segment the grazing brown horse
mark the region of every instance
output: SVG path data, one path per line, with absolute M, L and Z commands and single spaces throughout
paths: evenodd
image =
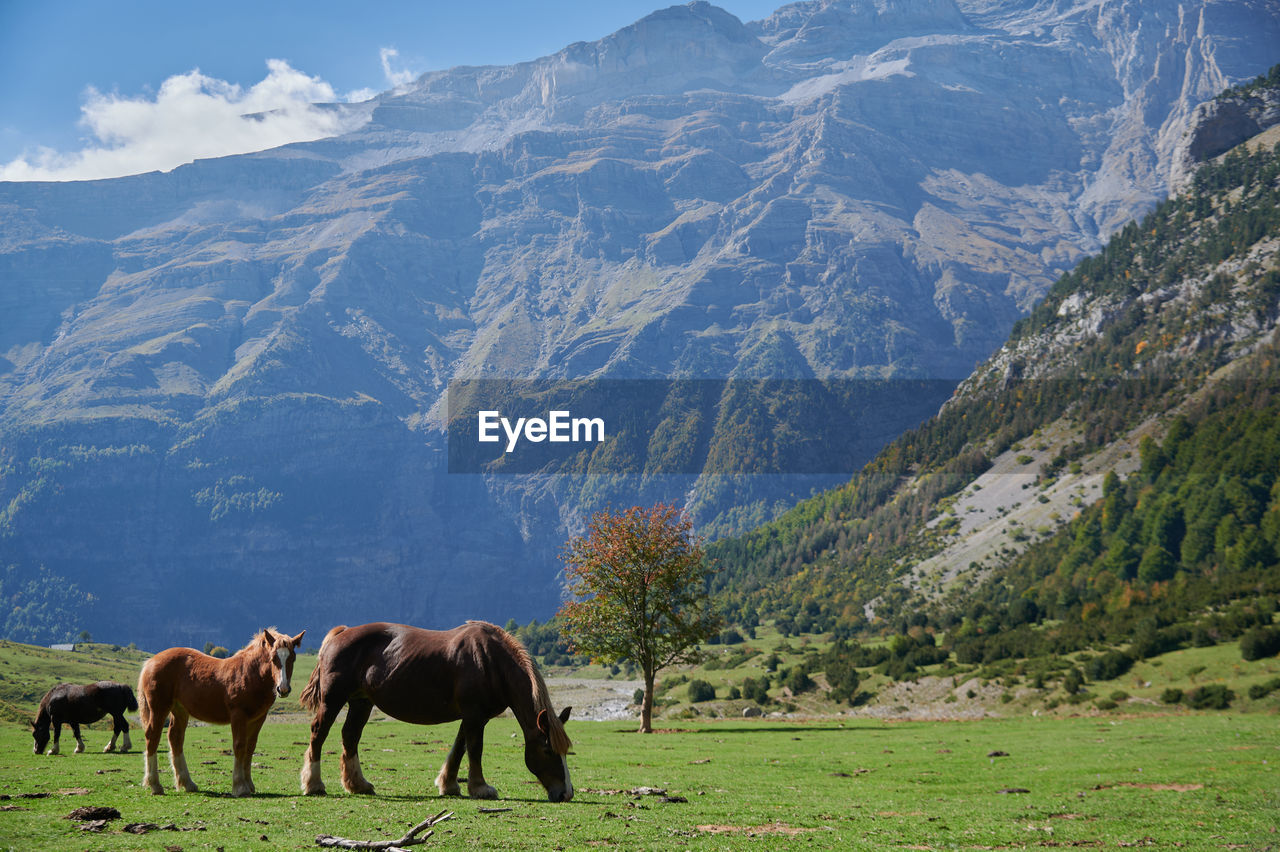
M 231 725 L 234 757 L 233 796 L 247 796 L 255 793 L 250 770 L 258 735 L 276 695 L 288 696 L 296 651 L 306 631 L 292 638 L 268 628 L 255 636 L 249 644 L 228 659 L 218 659 L 189 648 L 172 648 L 153 656 L 142 668 L 137 691 L 141 701 L 141 719 L 146 737 L 144 783 L 155 794 L 163 794 L 157 771 L 157 749 L 166 716 L 172 716 L 168 736 L 175 787 L 192 793 L 198 789 L 191 779 L 183 751 L 186 726 L 190 716 L 207 723 Z
M 78 726 L 95 722 L 110 714 L 113 720 L 113 736 L 103 752 L 115 751 L 118 737 L 123 733 L 122 752 L 130 750 L 129 726 L 123 712 L 138 710 L 138 704 L 130 686 L 109 681 L 100 681 L 89 685 L 60 684 L 51 689 L 42 699 L 36 719 L 32 723 L 35 754 L 42 754 L 50 738 L 50 727 L 53 726 L 53 746 L 49 753 L 55 755 L 59 753 L 59 743 L 62 724 L 69 724 L 77 743 L 75 753 L 82 753 L 85 746 Z
M 571 707 L 556 716 L 536 664 L 516 639 L 496 625 L 472 620 L 454 630 L 436 631 L 389 623 L 333 627 L 321 645 L 318 663 L 299 700 L 313 712 L 310 742 L 300 775 L 303 794 L 324 794 L 320 771 L 321 748 L 343 704 L 349 708 L 342 732 L 341 782 L 350 793 L 374 793 L 361 771 L 358 756 L 359 738 L 374 706 L 396 719 L 421 725 L 461 720 L 460 730 L 435 782 L 442 795 L 459 795 L 458 771 L 464 752 L 469 758 L 468 794 L 473 798 L 496 799 L 497 791 L 485 782 L 481 765 L 484 727 L 491 718 L 510 708 L 525 734 L 525 764 L 544 786 L 551 801 L 568 801 L 574 794 L 565 757 L 571 745 L 564 731 Z

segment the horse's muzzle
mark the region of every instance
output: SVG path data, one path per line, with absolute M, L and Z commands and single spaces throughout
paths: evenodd
M 548 792 L 549 801 L 554 802 L 566 802 L 571 800 L 573 796 L 572 791 L 564 788 L 559 788 Z
M 280 686 L 279 684 L 276 688 L 276 691 L 280 697 L 286 697 L 290 694 L 291 690 L 290 686 L 286 685 Z

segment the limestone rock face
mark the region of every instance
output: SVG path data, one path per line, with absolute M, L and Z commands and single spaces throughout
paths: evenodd
M 1219 97 L 1198 106 L 1194 112 L 1187 133 L 1174 161 L 1170 182 L 1179 187 L 1193 174 L 1196 165 L 1223 154 L 1239 144 L 1280 123 L 1280 91 L 1272 87 L 1260 87 L 1247 93 Z
M 437 71 L 369 103 L 367 124 L 342 136 L 116 180 L 64 184 L 0 183 L 0 562 L 35 601 L 45 577 L 63 578 L 99 601 L 66 617 L 96 635 L 197 645 L 277 623 L 308 627 L 378 618 L 448 626 L 463 618 L 547 618 L 559 600 L 557 550 L 593 505 L 687 500 L 712 533 L 760 520 L 818 481 L 727 483 L 692 477 L 608 484 L 448 474 L 440 420 L 450 379 L 496 377 L 963 378 L 1061 272 L 1165 193 L 1197 105 L 1272 64 L 1280 26 L 1271 0 L 1022 0 L 813 0 L 747 24 L 702 1 L 658 11 L 608 37 L 519 65 Z M 905 398 L 866 430 L 869 451 L 939 402 Z

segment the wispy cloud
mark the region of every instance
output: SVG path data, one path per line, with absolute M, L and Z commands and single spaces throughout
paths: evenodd
M 385 78 L 391 87 L 397 88 L 411 84 L 418 74 L 404 67 L 396 71 L 392 66 L 392 60 L 399 58 L 399 53 L 397 49 L 390 47 L 380 48 L 380 60 Z
M 0 167 L 0 180 L 74 180 L 113 177 L 155 170 L 168 170 L 195 159 L 243 153 L 334 135 L 350 129 L 360 120 L 338 110 L 317 107 L 317 103 L 334 103 L 340 99 L 328 83 L 292 68 L 285 60 L 267 61 L 268 74 L 249 89 L 201 74 L 198 69 L 166 79 L 153 98 L 105 94 L 89 88 L 80 119 L 94 139 L 80 151 L 68 153 L 42 148 Z M 382 63 L 387 70 L 395 52 L 383 53 Z

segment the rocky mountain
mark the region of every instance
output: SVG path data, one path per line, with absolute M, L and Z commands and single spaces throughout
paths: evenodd
M 463 618 L 546 617 L 558 601 L 556 550 L 587 507 L 667 497 L 688 502 L 712 533 L 766 518 L 803 490 L 857 467 L 802 481 L 770 477 L 515 477 L 449 473 L 443 423 L 449 382 L 485 378 L 959 380 L 995 349 L 1055 278 L 1166 192 L 1197 105 L 1272 64 L 1280 18 L 1268 0 L 1187 3 L 826 0 L 787 5 L 765 20 L 746 24 L 705 2 L 661 10 L 610 36 L 519 65 L 438 71 L 354 109 L 360 126 L 338 137 L 105 182 L 0 184 L 0 559 L 16 609 L 64 606 L 56 620 L 145 643 L 229 641 L 267 621 L 292 629 L 379 618 L 447 625 Z M 865 455 L 935 409 L 942 396 L 905 394 L 872 412 Z M 708 456 L 727 403 L 713 400 Z M 60 605 L 51 591 L 68 582 L 77 590 Z
M 1268 626 L 1274 609 L 1280 544 L 1280 492 L 1273 474 L 1280 450 L 1275 391 L 1280 369 L 1280 127 L 1279 123 L 1195 170 L 1183 191 L 1114 236 L 1102 252 L 1078 264 L 1015 329 L 1005 345 L 966 379 L 934 418 L 901 436 L 846 485 L 805 502 L 770 524 L 711 546 L 723 570 L 716 580 L 734 616 L 748 624 L 767 615 L 790 629 L 855 632 L 872 627 L 905 629 L 929 612 L 954 649 L 965 643 L 982 663 L 985 647 L 1001 659 L 1078 650 L 1094 642 L 1122 645 L 1146 618 L 1156 627 L 1200 620 L 1241 604 Z M 1280 89 L 1280 78 L 1250 96 L 1269 101 Z M 1200 124 L 1192 138 L 1207 138 L 1224 131 Z M 1027 624 L 1053 618 L 1056 627 L 1027 632 Z M 1252 623 L 1246 618 L 1222 636 L 1231 639 Z M 1016 643 L 1001 632 L 1018 631 Z

